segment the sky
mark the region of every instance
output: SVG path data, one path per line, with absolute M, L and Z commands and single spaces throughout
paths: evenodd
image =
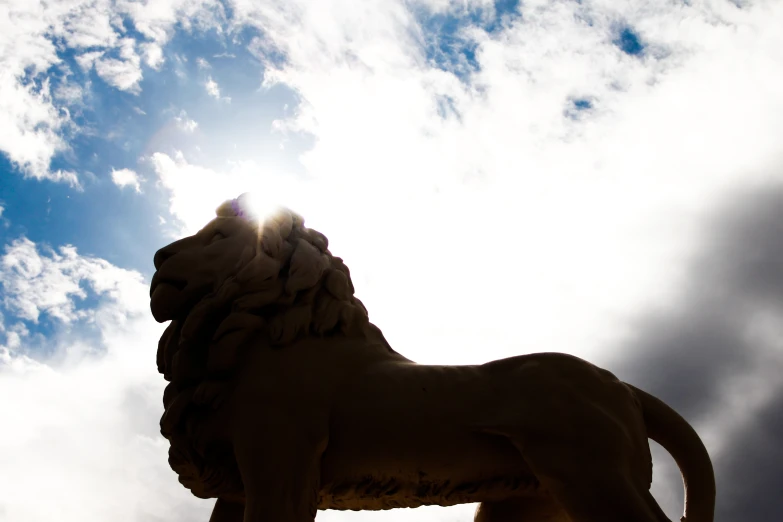
M 350 266 L 357 293 L 395 350 L 422 364 L 474 364 L 525 353 L 557 350 L 583 357 L 665 400 L 695 425 L 714 459 L 718 490 L 716 522 L 783 520 L 783 254 L 783 4 L 773 0 L 155 0 L 6 0 L 0 4 L 0 481 L 0 522 L 208 521 L 213 502 L 197 499 L 179 485 L 167 462 L 168 443 L 158 433 L 165 382 L 155 369 L 155 351 L 163 328 L 150 317 L 148 290 L 155 250 L 204 226 L 221 202 L 250 190 L 265 207 L 288 205 L 330 238 L 330 249 Z M 320 522 L 469 522 L 475 505 L 369 513 L 318 512 Z M 654 443 L 654 494 L 670 519 L 680 519 L 683 488 L 671 458 Z

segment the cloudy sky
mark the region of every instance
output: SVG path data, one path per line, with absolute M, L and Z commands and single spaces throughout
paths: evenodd
M 358 294 L 395 349 L 422 363 L 469 364 L 535 351 L 562 351 L 585 357 L 666 400 L 693 422 L 713 455 L 718 481 L 718 522 L 780 520 L 783 512 L 783 189 L 783 3 L 778 0 L 231 0 L 8 0 L 0 4 L 0 471 L 0 522 L 207 521 L 213 502 L 198 500 L 178 484 L 166 462 L 167 442 L 157 433 L 164 379 L 155 372 L 155 350 L 162 328 L 149 315 L 147 288 L 155 249 L 204 225 L 222 200 L 253 190 L 264 205 L 288 204 L 331 239 L 331 250 L 350 265 Z M 322 512 L 317 519 L 330 522 L 469 522 L 474 506 L 375 513 Z M 656 446 L 654 494 L 672 520 L 681 514 L 682 489 L 671 459 Z

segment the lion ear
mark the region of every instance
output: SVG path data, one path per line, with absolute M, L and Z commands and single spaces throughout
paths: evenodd
M 219 342 L 225 336 L 230 333 L 241 330 L 254 331 L 262 330 L 266 324 L 266 320 L 262 317 L 251 313 L 237 312 L 233 312 L 226 317 L 221 323 L 213 335 L 212 342 Z

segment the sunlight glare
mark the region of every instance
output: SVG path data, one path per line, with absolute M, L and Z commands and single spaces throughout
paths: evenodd
M 250 215 L 255 221 L 262 222 L 272 215 L 282 206 L 276 201 L 269 197 L 264 197 L 262 192 L 255 191 L 251 192 L 246 192 L 242 194 L 237 198 L 243 211 Z

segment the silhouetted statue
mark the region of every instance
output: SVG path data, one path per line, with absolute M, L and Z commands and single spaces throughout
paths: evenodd
M 392 350 L 355 295 L 348 267 L 330 253 L 326 236 L 305 226 L 301 216 L 285 209 L 261 222 L 242 209 L 242 199 L 221 204 L 214 219 L 196 234 L 166 246 L 155 254 L 156 273 L 151 284 L 151 311 L 158 322 L 172 320 L 159 342 L 157 365 L 169 383 L 165 391 L 161 432 L 171 443 L 169 462 L 183 484 L 199 498 L 217 498 L 211 522 L 312 522 L 318 509 L 368 510 L 480 502 L 476 522 L 566 521 L 579 522 L 662 522 L 668 520 L 651 494 L 652 466 L 648 436 L 670 452 L 681 469 L 686 488 L 686 522 L 713 522 L 715 493 L 713 469 L 707 451 L 691 426 L 663 402 L 582 359 L 559 353 L 538 353 L 469 366 L 418 365 Z M 388 255 L 410 264 L 412 253 L 390 247 Z

